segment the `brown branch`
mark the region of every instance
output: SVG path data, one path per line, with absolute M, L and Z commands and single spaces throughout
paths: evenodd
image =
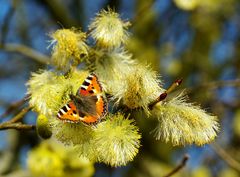
M 10 8 L 5 17 L 3 20 L 3 23 L 1 29 L 1 36 L 0 34 L 1 38 L 1 44 L 4 44 L 6 40 L 9 29 L 9 26 L 12 18 L 15 12 L 15 8 L 14 3 Z
M 188 154 L 185 154 L 181 161 L 182 162 L 178 165 L 170 172 L 166 175 L 162 177 L 169 177 L 180 171 L 185 165 L 186 167 L 186 164 L 190 157 Z
M 58 0 L 38 0 L 44 2 L 44 4 L 49 10 L 49 11 L 54 18 L 58 21 L 66 28 L 70 28 L 74 26 L 78 26 L 80 25 L 78 21 L 71 17 L 70 11 L 68 9 L 66 5 Z
M 240 87 L 240 79 L 236 79 L 234 80 L 226 80 L 211 82 L 202 84 L 188 89 L 187 90 L 188 93 L 191 92 L 195 91 L 193 90 L 206 89 L 215 89 L 223 87 Z
M 0 119 L 5 117 L 7 116 L 15 110 L 25 104 L 25 102 L 29 100 L 30 96 L 29 98 L 29 95 L 26 95 L 24 98 L 9 105 L 5 112 L 4 113 L 0 115 Z
M 228 102 L 221 101 L 220 104 L 221 104 L 226 108 L 238 109 L 240 106 L 240 101 L 238 100 L 234 101 Z
M 2 177 L 32 177 L 31 173 L 27 170 L 20 169 L 16 169 L 16 170 L 9 172 L 11 173 L 4 174 L 4 176 Z
M 147 4 L 140 8 L 139 9 L 131 23 L 131 27 L 134 27 L 138 21 L 141 21 L 141 19 L 144 13 L 146 13 L 152 6 L 154 2 L 153 1 L 149 1 Z
M 159 102 L 163 100 L 167 97 L 167 95 L 173 91 L 181 84 L 183 79 L 177 79 L 164 93 L 160 94 L 160 95 L 155 101 L 150 104 L 149 105 L 149 109 L 152 110 L 155 105 Z
M 168 94 L 175 90 L 180 84 L 181 86 L 181 84 L 183 80 L 184 79 L 179 79 L 175 80 L 173 84 L 166 90 L 167 95 Z
M 48 64 L 50 60 L 51 59 L 47 56 L 27 46 L 20 44 L 13 44 L 7 43 L 9 44 L 3 44 L 5 45 L 0 44 L 0 50 L 3 50 L 7 52 L 16 52 L 26 56 L 42 64 Z
M 160 95 L 155 101 L 150 104 L 148 105 L 150 106 L 148 106 L 151 111 L 155 105 L 159 102 L 163 100 L 167 97 L 167 92 L 165 92 L 161 94 Z
M 30 125 L 19 123 L 10 123 L 7 122 L 0 124 L 0 130 L 12 129 L 21 130 L 35 130 L 36 126 L 35 128 L 35 125 Z
M 211 145 L 212 149 L 216 152 L 217 156 L 218 154 L 219 156 L 220 157 L 232 168 L 239 172 L 240 172 L 240 162 L 237 161 L 232 157 L 222 148 L 218 145 L 219 144 L 214 143 L 212 144 Z
M 12 129 L 21 130 L 31 130 L 35 129 L 35 125 L 31 125 L 23 124 L 22 122 L 18 122 L 24 117 L 25 114 L 31 110 L 31 107 L 29 106 L 21 110 L 18 114 L 8 121 L 4 122 L 0 124 L 0 130 Z
M 6 122 L 10 123 L 15 123 L 22 119 L 26 113 L 30 111 L 31 109 L 30 105 L 29 107 L 27 107 L 21 110 L 21 112 L 19 113 L 10 120 Z

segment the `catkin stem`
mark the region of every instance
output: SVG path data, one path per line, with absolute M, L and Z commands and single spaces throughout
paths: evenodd
M 159 102 L 163 100 L 167 97 L 167 95 L 173 91 L 182 83 L 182 79 L 177 79 L 164 93 L 160 94 L 160 96 L 153 102 L 149 105 L 149 109 L 152 110 L 154 106 L 155 105 Z

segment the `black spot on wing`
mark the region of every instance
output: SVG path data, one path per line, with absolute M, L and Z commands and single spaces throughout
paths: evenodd
M 67 112 L 68 111 L 66 106 L 65 105 L 62 109 L 65 111 L 63 112 Z
M 90 84 L 89 82 L 85 81 L 84 81 L 82 85 L 87 86 L 91 85 Z
M 90 74 L 87 78 L 88 80 L 92 80 L 93 76 L 91 75 Z
M 95 92 L 92 90 L 87 91 L 91 94 L 93 94 Z
M 86 91 L 87 90 L 83 87 L 81 87 L 81 89 Z
M 63 115 L 62 111 L 57 112 L 62 116 Z

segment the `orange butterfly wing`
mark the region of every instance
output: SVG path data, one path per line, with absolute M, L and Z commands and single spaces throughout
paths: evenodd
M 97 115 L 95 116 L 85 116 L 83 120 L 81 120 L 87 123 L 92 123 L 98 121 L 101 117 L 105 115 L 107 107 L 106 101 L 104 99 L 102 95 L 102 88 L 100 83 L 98 80 L 97 76 L 94 74 L 90 74 L 85 80 L 78 91 L 77 94 L 82 95 L 87 95 L 85 96 L 92 95 L 97 95 L 98 100 L 97 98 L 96 107 Z
M 103 96 L 102 95 L 102 89 L 101 85 L 98 80 L 97 76 L 94 74 L 90 74 L 84 81 L 83 83 L 79 89 L 76 95 L 83 96 L 89 96 L 93 95 L 97 96 L 97 100 L 95 104 L 96 108 L 96 115 L 86 115 L 80 112 L 75 105 L 73 101 L 71 101 L 60 109 L 58 113 L 58 118 L 64 121 L 67 121 L 77 123 L 81 121 L 87 124 L 95 123 L 101 120 L 102 117 L 106 114 L 107 110 L 107 104 Z
M 94 74 L 90 74 L 84 81 L 83 83 L 77 92 L 77 95 L 86 95 L 84 96 L 92 95 L 101 94 L 102 92 L 102 88 L 100 84 L 96 75 Z
M 68 122 L 74 122 L 76 123 L 80 121 L 80 118 L 78 112 L 77 114 L 77 109 L 73 101 L 70 101 L 70 102 L 63 106 L 59 111 L 57 115 L 57 117 L 61 120 Z

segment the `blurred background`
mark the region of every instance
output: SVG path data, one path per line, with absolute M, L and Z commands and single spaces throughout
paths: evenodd
M 47 68 L 46 62 L 50 58 L 51 50 L 47 48 L 50 44 L 48 34 L 58 29 L 76 27 L 86 31 L 91 20 L 101 9 L 110 7 L 120 14 L 123 20 L 128 20 L 132 22 L 130 39 L 127 48 L 137 60 L 144 61 L 149 64 L 160 74 L 166 88 L 177 79 L 183 78 L 183 82 L 179 89 L 187 89 L 190 102 L 195 102 L 210 113 L 218 116 L 221 127 L 221 131 L 213 144 L 198 147 L 194 146 L 176 147 L 154 139 L 149 133 L 153 127 L 146 122 L 141 123 L 142 138 L 140 151 L 135 160 L 124 167 L 112 168 L 103 164 L 97 164 L 79 165 L 86 163 L 80 161 L 75 176 L 116 177 L 139 177 L 155 177 L 164 176 L 179 163 L 186 152 L 190 157 L 185 168 L 174 176 L 207 177 L 236 177 L 240 176 L 240 78 L 240 2 L 236 0 L 123 0 L 0 0 L 0 123 L 9 119 L 22 108 L 20 107 L 7 116 L 3 115 L 12 103 L 18 103 L 26 94 L 26 82 L 32 72 Z M 59 176 L 63 175 L 54 172 L 45 175 L 32 172 L 27 162 L 29 158 L 30 150 L 34 148 L 43 148 L 39 158 L 42 163 L 45 154 L 49 159 L 49 152 L 55 152 L 54 145 L 39 145 L 41 140 L 34 131 L 25 131 L 5 130 L 0 132 L 0 176 Z M 36 116 L 33 112 L 29 112 L 23 120 L 29 124 L 35 124 Z M 88 173 L 83 173 L 82 169 L 89 169 Z M 51 159 L 58 155 L 57 153 L 51 155 Z M 58 168 L 57 159 L 54 163 Z

